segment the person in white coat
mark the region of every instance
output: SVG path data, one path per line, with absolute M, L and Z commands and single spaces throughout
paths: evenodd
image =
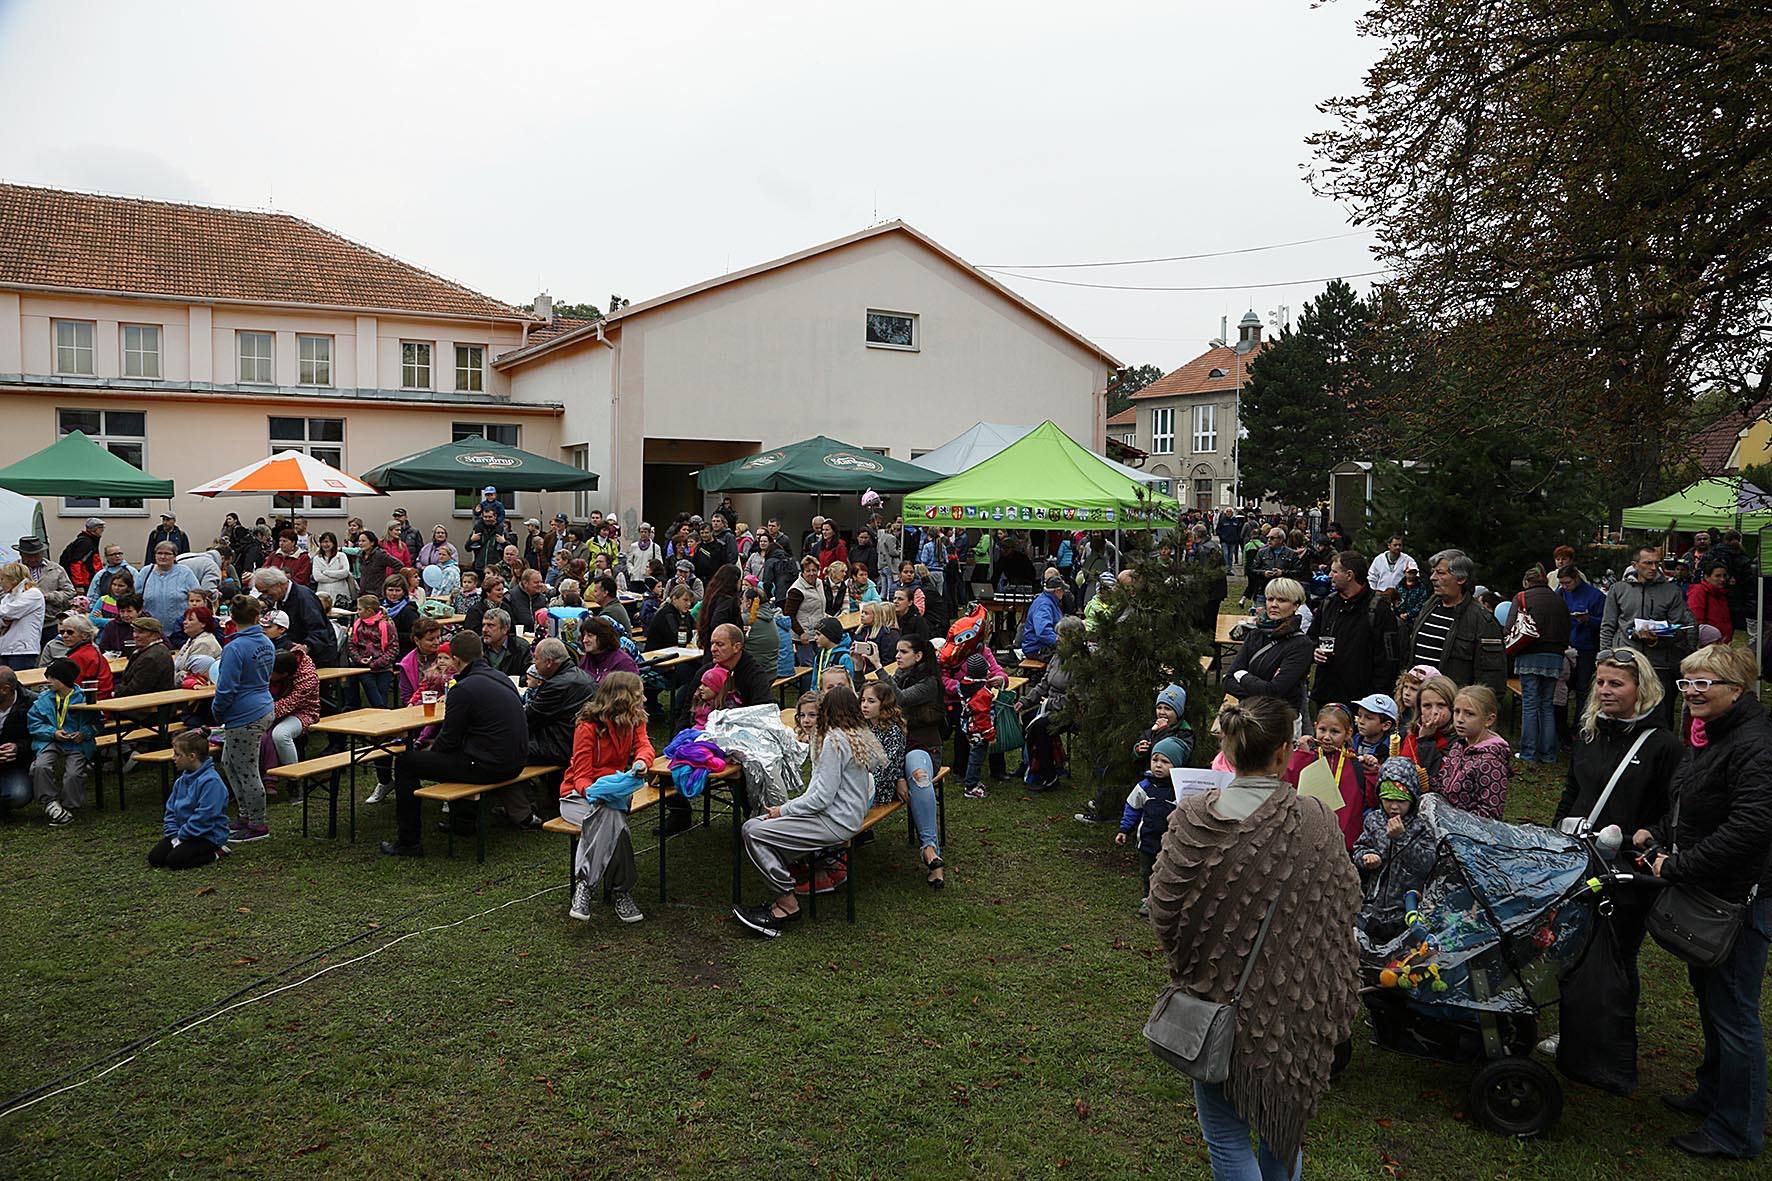
M 37 666 L 41 649 L 41 632 L 45 617 L 45 601 L 43 593 L 31 580 L 25 567 L 21 563 L 13 562 L 0 567 L 0 663 L 16 670 L 29 669 Z

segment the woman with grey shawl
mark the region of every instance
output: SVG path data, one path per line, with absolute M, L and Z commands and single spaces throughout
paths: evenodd
M 1228 1004 L 1271 903 L 1273 918 L 1238 1004 L 1235 1049 L 1229 1078 L 1221 1084 L 1195 1083 L 1196 1109 L 1217 1181 L 1300 1177 L 1304 1130 L 1329 1082 L 1335 1046 L 1349 1038 L 1357 1006 L 1357 950 L 1353 931 L 1361 887 L 1334 814 L 1281 780 L 1290 752 L 1295 714 L 1276 697 L 1258 697 L 1225 706 L 1220 715 L 1223 750 L 1237 777 L 1226 787 L 1184 795 L 1178 802 L 1151 877 L 1150 919 L 1169 960 L 1172 984 L 1201 999 Z M 1251 1146 L 1251 1130 L 1259 1137 L 1259 1150 Z

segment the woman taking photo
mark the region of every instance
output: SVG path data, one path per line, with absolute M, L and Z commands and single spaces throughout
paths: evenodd
M 1289 577 L 1271 578 L 1265 589 L 1266 615 L 1248 635 L 1225 680 L 1227 693 L 1243 701 L 1256 697 L 1276 697 L 1291 708 L 1296 716 L 1301 715 L 1306 706 L 1306 678 L 1313 661 L 1314 643 L 1300 627 L 1299 610 L 1306 598 L 1302 585 Z
M 1639 652 L 1628 648 L 1609 650 L 1598 663 L 1573 749 L 1564 791 L 1556 809 L 1553 826 L 1572 816 L 1583 818 L 1594 832 L 1610 824 L 1632 834 L 1660 820 L 1667 810 L 1667 787 L 1683 755 L 1675 734 L 1655 724 L 1655 713 L 1661 702 L 1661 682 Z M 1610 930 L 1628 979 L 1627 1013 L 1616 1014 L 1628 1020 L 1633 1031 L 1628 1048 L 1633 1059 L 1627 1076 L 1613 1080 L 1620 1086 L 1635 1085 L 1635 1016 L 1639 992 L 1638 957 L 1645 932 L 1644 922 L 1653 894 L 1622 891 L 1614 900 Z M 1561 1039 L 1552 1039 L 1543 1048 L 1554 1054 Z M 1613 1048 L 1622 1069 L 1622 1045 Z M 1590 1052 L 1606 1053 L 1605 1047 L 1583 1047 Z
M 1288 763 L 1297 715 L 1275 697 L 1257 697 L 1221 710 L 1222 749 L 1236 776 L 1227 787 L 1186 795 L 1178 802 L 1150 878 L 1150 919 L 1169 962 L 1172 987 L 1209 1002 L 1236 1003 L 1235 1055 L 1225 1083 L 1194 1083 L 1196 1109 L 1216 1179 L 1298 1177 L 1305 1129 L 1328 1085 L 1336 1046 L 1349 1038 L 1357 1006 L 1358 967 L 1353 925 L 1360 903 L 1360 883 L 1333 813 L 1302 799 L 1280 777 Z M 1246 966 L 1251 968 L 1237 998 L 1236 982 Z M 1251 1147 L 1251 1130 L 1259 1137 L 1259 1151 Z
M 317 594 L 330 596 L 330 601 L 336 606 L 344 607 L 355 602 L 355 593 L 350 560 L 340 549 L 337 535 L 329 531 L 319 535 L 316 551 L 311 555 L 312 573 Z
M 893 661 L 900 636 L 897 626 L 897 618 L 891 604 L 877 601 L 864 604 L 860 607 L 861 622 L 854 631 L 851 651 L 857 675 L 863 678 L 871 671 Z
M 1727 902 L 1747 903 L 1746 913 L 1727 958 L 1716 968 L 1687 967 L 1698 1005 L 1705 1046 L 1693 1094 L 1663 1097 L 1668 1107 L 1703 1119 L 1699 1129 L 1673 1138 L 1672 1145 L 1695 1157 L 1753 1159 L 1763 1148 L 1767 1078 L 1766 1054 L 1760 1016 L 1760 998 L 1772 933 L 1772 890 L 1768 889 L 1768 850 L 1772 848 L 1772 727 L 1754 692 L 1759 676 L 1758 663 L 1748 649 L 1711 644 L 1684 658 L 1676 685 L 1693 720 L 1693 734 L 1669 789 L 1673 809 L 1667 818 L 1635 835 L 1636 847 L 1647 848 L 1652 838 L 1660 847 L 1650 868 L 1669 883 L 1699 887 Z
M 43 594 L 30 579 L 27 569 L 20 563 L 12 562 L 0 567 L 0 662 L 15 670 L 36 668 L 42 648 L 41 635 L 45 614 L 45 603 Z

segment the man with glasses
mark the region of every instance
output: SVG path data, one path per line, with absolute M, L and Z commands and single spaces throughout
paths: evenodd
M 1680 661 L 1696 649 L 1697 626 L 1680 586 L 1663 575 L 1661 567 L 1663 552 L 1660 546 L 1647 545 L 1637 548 L 1630 571 L 1608 590 L 1598 639 L 1602 650 L 1628 646 L 1642 653 L 1662 683 L 1666 694 L 1655 715 L 1658 724 L 1674 728 L 1676 681 Z

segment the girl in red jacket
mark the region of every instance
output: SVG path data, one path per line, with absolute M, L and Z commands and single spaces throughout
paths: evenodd
M 637 877 L 629 832 L 625 819 L 637 777 L 643 784 L 656 754 L 648 736 L 644 685 L 634 673 L 618 671 L 607 674 L 577 716 L 571 760 L 561 783 L 560 817 L 581 827 L 575 861 L 573 894 L 569 914 L 573 919 L 589 920 L 594 889 L 607 873 L 607 890 L 618 919 L 631 924 L 644 918 L 630 894 Z
M 1726 590 L 1728 575 L 1726 564 L 1715 562 L 1704 570 L 1702 577 L 1691 585 L 1687 592 L 1688 605 L 1698 625 L 1708 624 L 1718 630 L 1721 643 L 1727 645 L 1732 640 L 1733 626 Z

